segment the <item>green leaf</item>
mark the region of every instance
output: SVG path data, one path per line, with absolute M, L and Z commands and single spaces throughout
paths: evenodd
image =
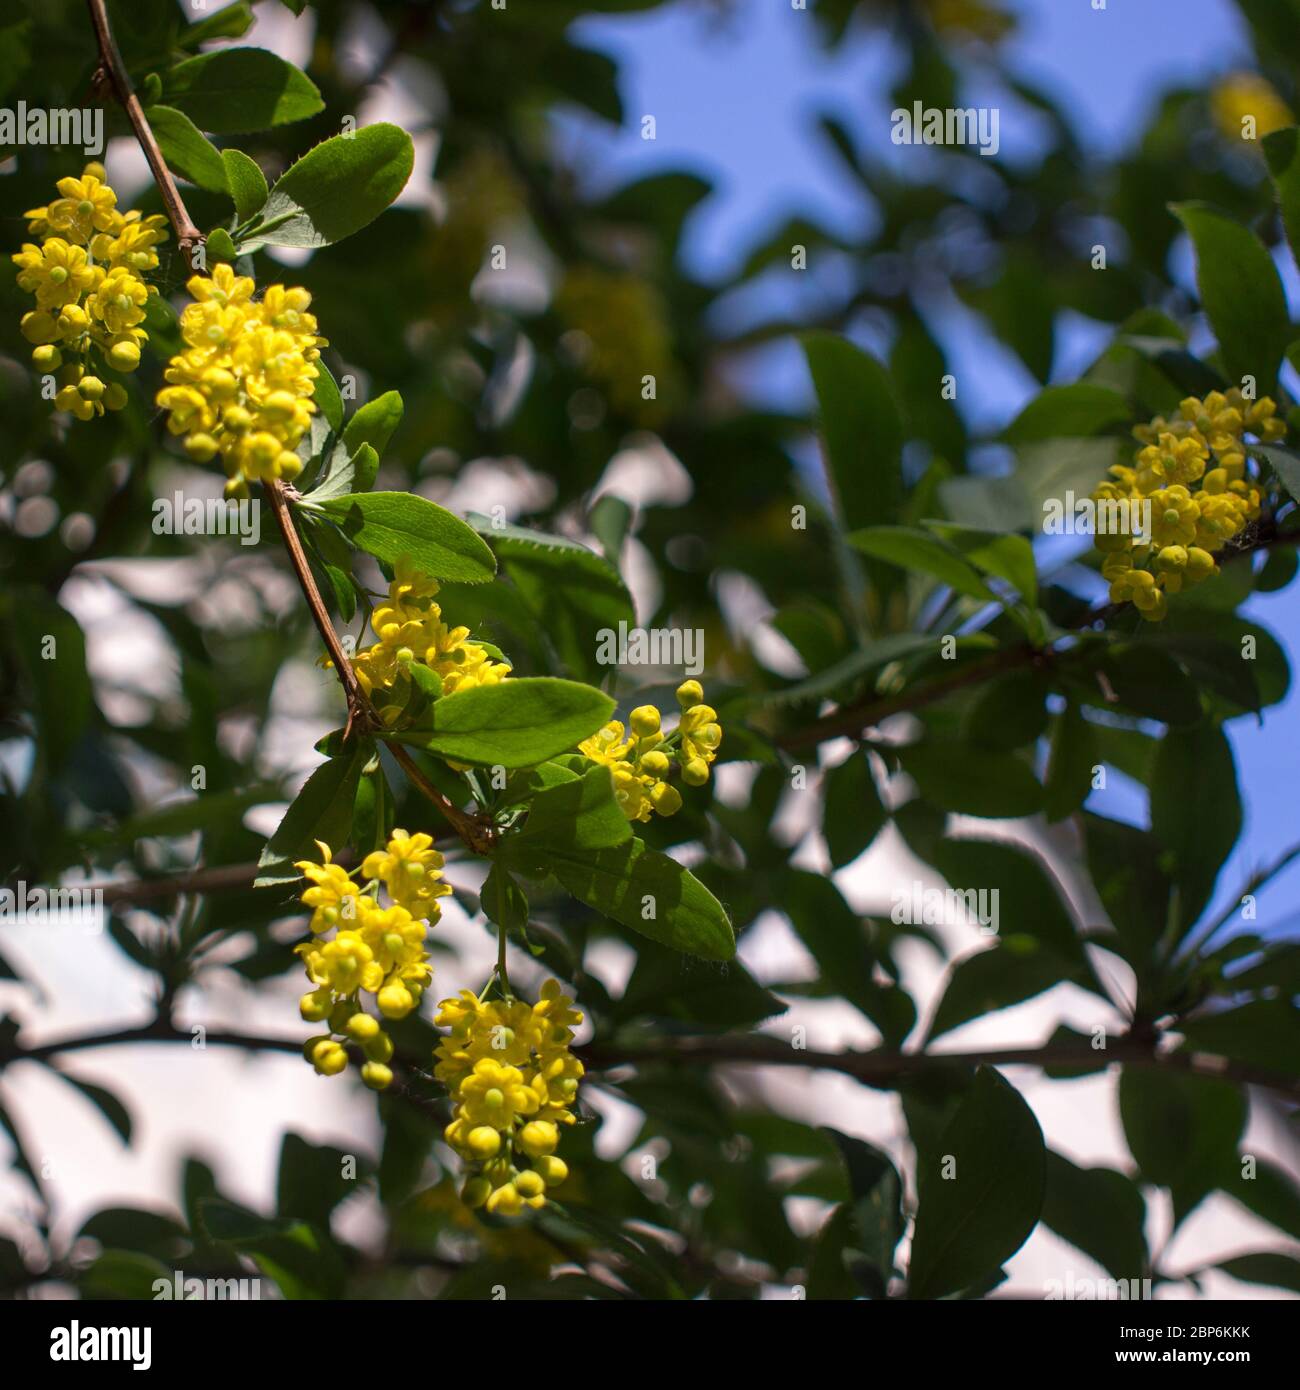
M 350 456 L 363 444 L 369 444 L 381 458 L 392 435 L 402 420 L 404 408 L 401 394 L 393 389 L 359 407 L 348 422 L 342 436 L 342 443 Z
M 1126 1066 L 1122 1071 L 1119 1088 L 1119 1107 L 1127 1142 L 1145 1180 L 1170 1189 L 1174 1202 L 1176 1223 L 1181 1221 L 1217 1183 L 1218 1176 L 1236 1161 L 1237 1145 L 1246 1120 L 1246 1101 L 1239 1088 L 1225 1080 Z
M 846 656 L 841 660 L 790 686 L 762 697 L 760 703 L 767 707 L 779 707 L 814 702 L 833 697 L 848 685 L 884 668 L 895 661 L 920 652 L 938 652 L 942 639 L 925 633 L 904 632 L 887 635 Z
M 846 537 L 849 544 L 862 553 L 909 571 L 930 576 L 959 593 L 987 602 L 995 602 L 996 596 L 983 580 L 975 566 L 953 548 L 927 531 L 917 528 L 894 526 L 883 526 L 853 532 Z
M 336 853 L 347 843 L 351 832 L 357 785 L 363 769 L 373 754 L 373 746 L 364 740 L 354 739 L 339 756 L 331 758 L 313 771 L 261 853 L 255 887 L 295 882 L 302 876 L 293 864 L 300 859 L 317 859 L 315 840 L 323 841 Z
M 179 48 L 193 51 L 205 42 L 221 38 L 240 38 L 252 25 L 254 17 L 248 0 L 234 0 L 206 18 L 191 25 L 182 31 L 176 41 Z
M 1206 1052 L 1226 1057 L 1289 1078 L 1300 1077 L 1300 1041 L 1295 1010 L 1288 998 L 1252 1001 L 1233 1008 L 1182 1021 L 1179 1025 L 1188 1049 L 1199 1053 Z
M 1086 954 L 1061 886 L 1044 861 L 1027 848 L 1002 841 L 971 837 L 944 839 L 937 848 L 934 863 L 952 887 L 959 890 L 984 889 L 997 894 L 995 930 L 1004 937 L 1026 936 L 1064 960 L 1086 968 Z
M 547 848 L 544 866 L 571 895 L 616 921 L 672 949 L 711 960 L 729 960 L 735 951 L 732 927 L 720 903 L 688 870 L 666 855 L 649 849 L 635 836 L 619 846 L 593 851 Z
M 1018 671 L 988 683 L 969 708 L 963 726 L 964 736 L 983 747 L 994 751 L 1009 752 L 1035 743 L 1045 730 L 1048 720 L 1047 699 L 1049 688 L 1045 680 L 1034 671 Z
M 358 1180 L 365 1176 L 359 1164 L 356 1178 L 344 1176 L 348 1154 L 334 1147 L 313 1144 L 295 1133 L 286 1131 L 282 1139 L 277 1180 L 277 1215 L 282 1218 L 301 1218 L 327 1231 L 330 1216 L 336 1206 L 357 1189 Z
M 606 724 L 616 704 L 610 697 L 592 687 L 561 679 L 529 676 L 447 695 L 430 707 L 427 726 L 385 735 L 449 759 L 467 763 L 514 768 L 532 766 L 568 750 Z
M 496 526 L 487 517 L 471 512 L 466 519 L 490 544 L 539 624 L 543 624 L 567 668 L 592 679 L 612 664 L 602 649 L 602 635 L 607 634 L 604 645 L 614 646 L 620 622 L 632 627 L 635 617 L 631 597 L 616 567 L 606 558 L 571 540 L 510 525 Z
M 1169 654 L 1155 646 L 1141 642 L 1118 642 L 1111 647 L 1098 666 L 1114 693 L 1116 701 L 1110 701 L 1090 672 L 1075 691 L 1089 703 L 1112 712 L 1127 712 L 1175 726 L 1195 724 L 1203 717 L 1200 695 L 1194 682 Z
M 518 883 L 500 863 L 493 863 L 483 884 L 480 894 L 481 907 L 487 918 L 508 931 L 522 932 L 528 926 L 529 906 L 527 898 Z
M 362 442 L 350 456 L 342 442 L 334 450 L 328 467 L 320 481 L 304 495 L 313 504 L 363 495 L 378 474 L 379 456 L 369 443 Z M 391 494 L 395 496 L 404 496 L 408 494 Z
M 1291 246 L 1293 256 L 1300 260 L 1300 130 L 1292 126 L 1274 131 L 1263 138 L 1262 146 L 1273 182 L 1287 238 Z
M 27 707 L 33 712 L 40 748 L 54 773 L 63 768 L 87 725 L 94 708 L 92 689 L 86 666 L 85 639 L 76 620 L 45 593 L 28 586 L 13 589 L 13 617 L 19 650 L 33 694 Z
M 1097 749 L 1093 723 L 1085 719 L 1078 704 L 1071 699 L 1053 724 L 1050 753 L 1045 785 L 1044 812 L 1049 822 L 1057 822 L 1074 813 L 1084 804 L 1092 789 L 1093 768 L 1101 762 Z
M 620 1024 L 633 1019 L 669 1020 L 700 1030 L 747 1029 L 786 1010 L 786 1004 L 760 985 L 736 959 L 706 970 L 674 951 L 648 941 L 638 944 L 637 961 L 623 995 L 612 1015 Z
M 350 136 L 336 136 L 320 144 L 290 167 L 272 188 L 260 220 L 243 238 L 244 247 L 263 244 L 304 247 L 332 245 L 366 226 L 397 198 L 411 174 L 414 155 L 411 137 L 394 124 L 382 123 L 359 129 Z
M 174 65 L 167 73 L 165 87 L 167 101 L 205 130 L 220 133 L 251 133 L 309 117 L 321 111 L 325 105 L 315 85 L 303 72 L 266 49 L 235 46 L 201 54 Z
M 1231 746 L 1221 729 L 1207 722 L 1187 729 L 1170 729 L 1158 746 L 1151 784 L 1151 829 L 1175 860 L 1174 877 L 1180 889 L 1179 915 L 1184 926 L 1191 927 L 1207 903 L 1220 870 L 1236 842 L 1243 825 L 1236 771 Z
M 313 399 L 332 432 L 337 434 L 343 427 L 344 406 L 337 382 L 322 360 L 316 361 L 317 375 L 313 392 Z
M 198 1212 L 202 1231 L 214 1242 L 224 1243 L 250 1256 L 263 1274 L 275 1281 L 287 1299 L 334 1298 L 341 1296 L 345 1273 L 337 1251 L 318 1230 L 304 1221 L 289 1219 L 271 1220 L 217 1197 L 199 1199 Z
M 836 870 L 853 861 L 869 847 L 888 819 L 866 754 L 859 751 L 825 774 L 823 829 L 832 865 Z
M 928 527 L 979 571 L 1004 580 L 1015 588 L 1031 608 L 1037 604 L 1038 587 L 1036 567 L 1031 542 L 1024 536 L 969 527 L 949 522 L 932 520 L 925 523 Z
M 952 963 L 927 1034 L 927 1043 L 942 1035 L 971 1021 L 1020 1004 L 1069 979 L 1079 971 L 1054 953 L 1040 948 L 1023 953 L 1010 949 L 1007 942 L 1002 942 Z
M 905 1222 L 902 1206 L 902 1183 L 897 1170 L 888 1155 L 865 1141 L 827 1127 L 823 1131 L 836 1143 L 846 1168 L 851 1195 L 852 1247 L 845 1250 L 845 1262 L 873 1298 L 884 1299 L 894 1267 L 894 1251 L 903 1234 Z
M 904 439 L 903 423 L 889 374 L 883 364 L 845 339 L 829 333 L 805 334 L 801 341 L 817 397 L 829 479 L 836 495 L 845 529 L 869 527 L 895 520 L 902 498 L 901 452 Z
M 1220 1261 L 1216 1267 L 1234 1278 L 1245 1282 L 1290 1290 L 1300 1294 L 1300 1260 L 1289 1254 L 1278 1252 L 1254 1252 Z
M 1046 1159 L 1046 1188 L 1042 1214 L 1044 1224 L 1106 1269 L 1116 1280 L 1144 1279 L 1148 1266 L 1148 1252 L 1144 1232 L 1146 1205 L 1138 1187 L 1125 1175 L 1107 1167 L 1081 1168 L 1050 1149 Z
M 162 1280 L 170 1288 L 173 1283 L 173 1270 L 148 1254 L 134 1251 L 105 1250 L 79 1275 L 78 1284 L 83 1298 L 90 1300 L 120 1300 L 147 1301 L 155 1298 L 155 1284 Z
M 1279 273 L 1266 247 L 1250 229 L 1204 203 L 1171 204 L 1171 209 L 1182 222 L 1197 249 L 1197 281 L 1201 299 L 1219 343 L 1228 377 L 1238 384 L 1246 375 L 1256 378 L 1261 396 L 1274 390 L 1279 363 L 1292 336 L 1285 294 Z
M 1090 436 L 1129 421 L 1132 412 L 1124 396 L 1111 388 L 1090 382 L 1080 382 L 1069 385 L 1047 387 L 1025 407 L 1002 435 L 1008 443 L 1021 444 L 1059 438 Z
M 1282 1230 L 1293 1239 L 1300 1240 L 1300 1187 L 1287 1171 L 1265 1159 L 1255 1158 L 1255 1176 L 1247 1178 L 1242 1171 L 1245 1159 L 1236 1163 L 1221 1184 L 1225 1191 L 1257 1216 Z
M 188 1236 L 184 1227 L 170 1215 L 145 1209 L 113 1206 L 103 1208 L 93 1214 L 84 1222 L 78 1235 L 98 1242 L 103 1247 L 138 1251 L 172 1262 L 188 1243 Z
M 1036 1117 L 1017 1091 L 990 1067 L 979 1067 L 975 1081 L 941 1135 L 934 1152 L 924 1154 L 918 1166 L 918 1210 L 912 1242 L 908 1289 L 909 1298 L 938 1298 L 965 1288 L 993 1273 L 1025 1242 L 1040 1217 L 1045 1191 L 1046 1149 Z
M 100 1111 L 125 1145 L 131 1144 L 132 1122 L 129 1111 L 119 1098 L 106 1088 L 80 1079 L 61 1071 L 57 1074 L 78 1091 Z
M 229 191 L 226 167 L 221 154 L 182 111 L 163 105 L 149 107 L 149 121 L 167 163 L 179 175 L 200 187 L 212 192 L 225 193 Z
M 232 263 L 237 259 L 239 253 L 228 231 L 223 227 L 217 226 L 206 235 L 205 242 L 206 252 L 209 258 Z
M 221 150 L 221 157 L 225 167 L 228 189 L 234 201 L 237 218 L 241 224 L 252 218 L 265 204 L 268 194 L 268 187 L 265 176 L 260 167 L 254 160 L 239 149 L 229 148 Z
M 1285 490 L 1292 500 L 1300 500 L 1300 455 L 1289 449 L 1279 445 L 1257 444 L 1246 444 L 1248 452 L 1265 460 L 1270 466 Z
M 873 973 L 874 959 L 863 920 L 851 909 L 834 883 L 826 876 L 792 868 L 781 875 L 776 900 L 817 965 L 820 980 L 874 1022 L 889 989 L 876 982 Z M 888 1033 L 892 1030 L 880 1024 L 882 1032 Z M 902 1041 L 896 1035 L 888 1041 Z
M 1028 764 L 1013 755 L 996 753 L 954 740 L 933 738 L 896 750 L 904 769 L 915 781 L 922 797 L 944 810 L 988 818 L 1008 818 L 1032 815 L 1042 806 L 1043 790 Z
M 469 525 L 449 511 L 415 494 L 396 492 L 358 493 L 322 501 L 319 508 L 337 524 L 352 544 L 393 567 L 405 556 L 424 573 L 436 579 L 469 583 L 485 583 L 494 578 L 496 563 L 491 551 Z
M 582 850 L 596 850 L 622 844 L 632 836 L 631 826 L 615 799 L 610 769 L 597 764 L 577 780 L 564 782 L 538 792 L 534 799 L 523 832 L 502 844 L 503 853 L 512 845 L 518 850 L 532 855 L 551 846 Z

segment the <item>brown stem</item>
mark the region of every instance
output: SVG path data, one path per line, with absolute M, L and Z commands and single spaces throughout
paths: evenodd
M 1300 1083 L 1293 1078 L 1214 1055 L 1186 1051 L 1160 1052 L 1154 1041 L 1138 1037 L 1113 1037 L 1103 1053 L 1074 1043 L 941 1054 L 937 1053 L 904 1054 L 885 1049 L 835 1052 L 795 1048 L 779 1038 L 761 1035 L 676 1037 L 663 1044 L 591 1044 L 576 1050 L 591 1071 L 608 1071 L 624 1065 L 662 1064 L 688 1066 L 711 1065 L 793 1066 L 837 1071 L 878 1089 L 895 1089 L 900 1083 L 926 1075 L 935 1076 L 980 1066 L 1028 1065 L 1052 1069 L 1089 1068 L 1117 1063 L 1217 1077 L 1245 1085 L 1256 1085 L 1292 1098 L 1300 1097 Z M 26 1048 L 16 1041 L 0 1058 L 0 1064 L 16 1060 L 45 1061 L 65 1053 L 144 1042 L 191 1043 L 192 1031 L 161 1018 L 143 1026 L 68 1037 Z M 302 1040 L 212 1030 L 205 1035 L 206 1045 L 301 1053 Z
M 86 0 L 100 53 L 100 65 L 131 122 L 136 138 L 145 156 L 161 195 L 182 255 L 189 260 L 195 246 L 200 245 L 204 238 L 189 214 L 134 90 L 111 29 L 104 0 Z
M 333 627 L 290 512 L 284 486 L 279 480 L 265 482 L 264 487 L 298 581 L 347 699 L 348 713 L 344 734 L 345 741 L 356 728 L 366 731 L 380 727 L 380 721 L 361 687 L 351 663 Z M 471 852 L 481 855 L 489 853 L 495 840 L 492 828 L 457 807 L 422 772 L 408 751 L 399 744 L 389 743 L 389 750 L 411 782 L 441 813 Z
M 838 1071 L 874 1088 L 893 1089 L 906 1079 L 980 1066 L 1027 1065 L 1056 1069 L 1089 1068 L 1115 1063 L 1194 1073 L 1262 1087 L 1300 1099 L 1300 1083 L 1293 1078 L 1218 1056 L 1188 1051 L 1161 1052 L 1156 1050 L 1156 1041 L 1133 1037 L 1112 1038 L 1104 1052 L 1072 1043 L 946 1054 L 934 1053 L 905 1054 L 883 1049 L 839 1052 L 798 1049 L 778 1037 L 749 1035 L 737 1037 L 675 1037 L 665 1044 L 622 1045 L 592 1044 L 577 1050 L 591 1070 L 606 1070 L 627 1064 L 795 1066 Z
M 992 653 L 988 657 L 959 668 L 951 674 L 878 699 L 861 701 L 834 711 L 803 728 L 775 735 L 776 746 L 791 749 L 806 748 L 837 737 L 861 737 L 862 733 L 891 715 L 913 711 L 935 702 L 956 691 L 1011 670 L 1053 660 L 1054 652 L 1024 643 Z M 1258 552 L 1300 542 L 1300 533 L 1281 534 L 1271 529 L 1244 546 L 1221 555 L 1221 563 L 1228 563 Z M 1072 631 L 1083 632 L 1123 611 L 1127 604 L 1107 603 L 1092 609 Z

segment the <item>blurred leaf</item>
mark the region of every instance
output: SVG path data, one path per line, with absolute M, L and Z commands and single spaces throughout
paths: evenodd
M 872 1298 L 885 1299 L 893 1267 L 894 1251 L 904 1232 L 905 1220 L 902 1208 L 902 1183 L 897 1170 L 888 1155 L 862 1140 L 827 1127 L 826 1132 L 836 1143 L 847 1170 L 852 1198 L 849 1208 L 851 1215 L 851 1235 L 855 1249 L 845 1250 L 846 1264 Z
M 907 1293 L 910 1298 L 938 1298 L 967 1287 L 997 1270 L 1028 1238 L 1039 1218 L 1044 1201 L 1046 1154 L 1042 1133 L 1033 1113 L 1015 1089 L 990 1067 L 979 1067 L 973 1084 L 939 1139 L 936 1152 L 925 1155 L 918 1172 L 918 1211 L 912 1241 Z
M 901 457 L 904 430 L 888 372 L 878 361 L 842 337 L 821 333 L 804 335 L 802 344 L 817 395 L 828 477 L 846 530 L 875 526 L 895 520 L 902 496 Z
M 1229 378 L 1239 384 L 1247 375 L 1256 379 L 1260 396 L 1273 391 L 1280 361 L 1292 335 L 1286 300 L 1280 276 L 1267 249 L 1251 230 L 1204 203 L 1176 203 L 1171 209 L 1184 225 L 1196 249 L 1198 286 L 1203 305 L 1216 335 Z
M 132 1134 L 132 1122 L 130 1114 L 125 1105 L 107 1088 L 77 1078 L 61 1070 L 58 1075 L 77 1090 L 100 1111 L 124 1144 L 129 1146 Z
M 1228 1082 L 1199 1076 L 1127 1066 L 1122 1071 L 1119 1089 L 1119 1107 L 1127 1141 L 1144 1180 L 1171 1189 L 1176 1222 L 1181 1222 L 1215 1185 L 1219 1174 L 1236 1161 L 1236 1147 L 1246 1120 L 1246 1100 L 1237 1087 Z
M 1042 807 L 1043 790 L 1028 764 L 1013 755 L 1000 754 L 956 741 L 931 738 L 896 750 L 904 771 L 915 780 L 922 797 L 944 810 L 988 818 L 1008 818 L 1032 815 Z
M 838 869 L 853 861 L 871 845 L 888 819 L 867 755 L 863 752 L 856 752 L 842 763 L 825 773 L 823 829 L 832 866 Z
M 1209 900 L 1220 869 L 1237 841 L 1243 822 L 1232 748 L 1221 730 L 1207 723 L 1188 729 L 1170 729 L 1158 746 L 1151 786 L 1151 824 L 1153 832 L 1174 857 L 1174 877 L 1180 889 L 1179 916 L 1184 928 L 1192 926 Z
M 1080 382 L 1069 385 L 1048 387 L 1032 399 L 1002 434 L 1009 443 L 1020 444 L 1042 440 L 1093 435 L 1129 421 L 1132 411 L 1123 396 L 1110 388 L 1087 382 Z
M 1046 1187 L 1042 1215 L 1043 1224 L 1094 1260 L 1118 1280 L 1138 1280 L 1147 1277 L 1148 1253 L 1144 1231 L 1147 1208 L 1140 1191 L 1131 1179 L 1114 1170 L 1102 1167 L 1080 1168 L 1061 1155 L 1049 1149 L 1046 1160 Z

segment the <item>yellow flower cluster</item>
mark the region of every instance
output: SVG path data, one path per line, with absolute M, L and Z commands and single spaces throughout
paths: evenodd
M 539 1001 L 532 1005 L 515 998 L 484 1002 L 467 990 L 441 1003 L 436 1023 L 451 1030 L 435 1049 L 435 1076 L 449 1088 L 455 1105 L 454 1118 L 444 1133 L 447 1141 L 472 1167 L 461 1194 L 467 1205 L 505 1216 L 545 1204 L 545 1190 L 564 1182 L 569 1168 L 556 1154 L 560 1125 L 570 1125 L 583 1066 L 569 1048 L 581 1016 L 553 978 L 543 985 Z
M 648 821 L 653 811 L 666 817 L 675 814 L 682 806 L 682 796 L 668 780 L 674 758 L 680 767 L 683 781 L 690 787 L 705 785 L 723 735 L 714 709 L 703 703 L 703 691 L 698 681 L 688 680 L 676 690 L 682 713 L 677 729 L 666 737 L 662 731 L 660 710 L 650 704 L 638 707 L 629 714 L 630 730 L 620 721 L 614 720 L 578 746 L 578 751 L 590 761 L 611 768 L 616 799 L 628 820 Z
M 392 1041 L 375 1016 L 363 1010 L 361 995 L 372 995 L 380 1015 L 393 1021 L 404 1017 L 416 1008 L 432 975 L 424 945 L 427 924 L 436 924 L 442 912 L 437 900 L 452 891 L 440 878 L 444 860 L 427 834 L 394 830 L 385 850 L 370 853 L 361 865 L 362 887 L 332 857 L 330 848 L 318 840 L 322 862 L 300 861 L 295 865 L 312 884 L 302 893 L 301 902 L 313 909 L 310 925 L 312 940 L 297 947 L 314 988 L 300 999 L 300 1012 L 306 1022 L 328 1021 L 330 1032 L 308 1039 L 303 1053 L 321 1075 L 337 1075 L 348 1067 L 347 1044 L 359 1045 L 367 1060 L 361 1068 L 364 1082 L 379 1091 L 391 1084 Z M 379 904 L 381 883 L 391 901 L 387 908 Z
M 1094 545 L 1106 555 L 1102 565 L 1112 602 L 1132 601 L 1146 619 L 1156 622 L 1167 615 L 1167 597 L 1219 573 L 1215 555 L 1259 515 L 1261 495 L 1258 482 L 1247 473 L 1246 434 L 1270 443 L 1284 437 L 1286 430 L 1272 399 L 1248 400 L 1238 388 L 1183 400 L 1173 420 L 1158 417 L 1132 431 L 1142 446 L 1131 465 L 1115 465 L 1093 496 L 1098 503 L 1127 503 L 1128 511 L 1118 528 L 1098 529 Z M 1149 511 L 1149 532 L 1140 518 Z
M 444 695 L 477 687 L 498 684 L 510 675 L 510 666 L 492 659 L 484 647 L 469 640 L 469 629 L 462 626 L 450 627 L 443 621 L 441 609 L 435 599 L 440 587 L 437 581 L 421 573 L 405 555 L 396 564 L 387 602 L 377 605 L 371 616 L 371 627 L 379 640 L 356 655 L 352 665 L 367 696 L 376 688 L 401 690 L 409 681 L 408 666 L 418 661 L 439 675 Z M 387 719 L 397 718 L 404 703 L 400 700 L 384 712 Z
M 184 435 L 186 453 L 202 464 L 220 455 L 227 477 L 226 496 L 246 496 L 249 482 L 295 477 L 303 466 L 294 449 L 310 425 L 319 351 L 326 341 L 317 335 L 316 318 L 307 311 L 312 298 L 305 289 L 271 285 L 258 302 L 253 302 L 254 280 L 237 275 L 223 262 L 208 276 L 193 276 L 186 285 L 194 301 L 181 314 L 180 325 L 186 349 L 172 358 L 164 374 L 170 385 L 159 391 L 156 403 L 169 413 L 168 428 L 173 435 Z
M 38 371 L 54 373 L 59 388 L 54 398 L 55 407 L 83 420 L 126 406 L 127 392 L 119 381 L 104 382 L 101 369 L 129 374 L 140 364 L 141 346 L 149 337 L 142 325 L 149 296 L 158 292 L 143 276 L 158 266 L 156 246 L 166 238 L 164 217 L 118 212 L 116 192 L 108 185 L 102 164 L 88 163 L 80 178 L 65 177 L 56 184 L 60 197 L 47 206 L 28 211 L 29 231 L 41 244 L 27 243 L 12 258 L 18 268 L 17 285 L 35 297 L 37 307 L 23 316 L 20 331 L 35 347 L 31 358 Z

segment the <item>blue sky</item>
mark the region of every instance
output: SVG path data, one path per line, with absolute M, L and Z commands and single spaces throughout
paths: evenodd
M 740 0 L 728 18 L 688 2 L 630 15 L 585 18 L 575 26 L 574 37 L 619 59 L 626 120 L 621 130 L 580 114 L 563 118 L 561 135 L 596 190 L 610 190 L 654 172 L 687 168 L 709 179 L 716 188 L 687 224 L 682 256 L 695 275 L 719 280 L 786 219 L 798 215 L 840 232 L 858 230 L 873 213 L 815 124 L 818 112 L 832 111 L 877 158 L 889 156 L 889 85 L 899 70 L 900 56 L 882 32 L 856 31 L 832 54 L 820 47 L 812 16 L 779 0 Z M 1005 51 L 1017 73 L 1055 94 L 1069 111 L 1081 140 L 1103 152 L 1121 149 L 1139 133 L 1164 90 L 1207 80 L 1252 62 L 1246 28 L 1230 0 L 1111 0 L 1099 11 L 1090 0 L 1013 0 L 1021 25 Z M 1300 832 L 1291 797 L 1300 738 L 1299 692 L 1268 714 L 1262 728 L 1247 718 L 1230 727 L 1246 808 L 1246 831 L 1220 879 L 1219 903 L 1226 904 L 1253 868 L 1281 853 Z M 934 324 L 966 389 L 961 405 L 974 427 L 993 429 L 1012 417 L 1036 389 L 1029 373 L 962 311 Z M 809 405 L 809 387 L 798 348 L 784 342 L 749 361 L 749 391 L 770 404 L 798 409 Z M 976 72 L 962 98 L 970 104 L 1000 103 L 1005 156 L 1033 156 L 1036 119 Z M 1076 376 L 1107 338 L 1105 327 L 1074 316 L 1059 325 L 1056 378 Z M 1300 653 L 1300 621 L 1293 590 L 1252 599 L 1247 612 L 1273 630 L 1292 654 Z M 1260 898 L 1258 929 L 1291 928 L 1287 877 Z M 1107 791 L 1099 811 L 1144 821 L 1143 797 L 1130 788 Z M 656 140 L 640 139 L 640 117 L 656 117 Z M 1295 312 L 1297 279 L 1293 265 L 1282 265 Z M 1191 273 L 1185 250 L 1173 262 L 1180 279 Z M 798 277 L 809 295 L 817 294 L 816 280 Z

